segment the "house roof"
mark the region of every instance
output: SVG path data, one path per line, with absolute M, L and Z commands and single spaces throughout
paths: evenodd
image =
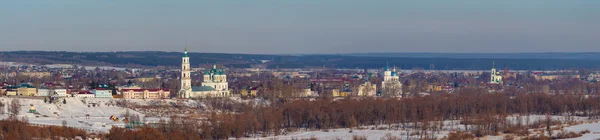
M 26 84 L 22 84 L 24 85 L 12 86 L 6 86 L 6 88 L 10 89 L 25 88 L 34 88 L 36 87 Z
M 92 92 L 88 91 L 79 91 L 78 94 L 94 94 Z
M 192 91 L 216 91 L 216 89 L 212 87 L 208 86 L 192 86 Z
M 158 88 L 156 89 L 121 89 L 124 91 L 131 91 L 138 92 L 142 92 L 146 90 L 153 92 L 162 90 L 165 91 L 169 91 L 169 89 L 162 89 Z
M 258 90 L 259 87 L 252 87 L 248 90 Z
M 23 83 L 18 87 L 23 88 L 34 88 L 36 87 L 29 85 L 31 84 L 25 83 Z

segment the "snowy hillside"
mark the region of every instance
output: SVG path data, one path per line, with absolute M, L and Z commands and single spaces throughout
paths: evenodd
M 121 117 L 128 109 L 130 114 L 138 114 L 141 118 L 143 115 L 133 110 L 114 106 L 107 106 L 106 103 L 116 99 L 93 99 L 71 98 L 66 98 L 66 104 L 63 104 L 61 98 L 59 103 L 47 104 L 41 99 L 34 99 L 14 98 L 0 97 L 0 102 L 3 102 L 7 107 L 13 99 L 20 99 L 21 109 L 19 116 L 19 118 L 26 117 L 31 124 L 54 125 L 63 126 L 63 120 L 67 121 L 67 126 L 81 128 L 93 132 L 106 132 L 113 126 L 124 126 L 123 121 L 116 122 L 109 119 L 111 115 Z M 28 112 L 32 105 L 40 115 Z M 5 113 L 0 115 L 1 118 L 5 118 L 9 115 Z M 96 103 L 95 108 L 91 103 Z

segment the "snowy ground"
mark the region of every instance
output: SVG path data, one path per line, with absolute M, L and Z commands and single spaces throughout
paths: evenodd
M 117 116 L 122 120 L 121 116 L 128 110 L 130 114 L 138 114 L 141 119 L 144 115 L 133 110 L 114 106 L 107 106 L 105 103 L 116 100 L 114 99 L 98 99 L 66 98 L 67 104 L 62 104 L 62 99 L 60 99 L 60 103 L 52 104 L 44 103 L 43 99 L 30 99 L 20 98 L 0 97 L 0 102 L 3 102 L 7 107 L 13 99 L 20 99 L 21 109 L 18 118 L 26 117 L 30 123 L 42 125 L 52 125 L 63 126 L 63 120 L 67 122 L 67 126 L 83 129 L 92 132 L 102 133 L 107 131 L 114 126 L 124 127 L 124 123 L 121 121 L 116 122 L 109 119 L 111 115 Z M 28 112 L 32 104 L 35 108 L 39 115 Z M 84 104 L 83 99 L 87 103 L 96 103 L 101 105 L 94 107 L 92 106 L 88 107 L 89 104 Z M 148 121 L 155 121 L 161 118 L 147 118 Z M 8 117 L 8 114 L 0 114 L 0 118 L 4 118 Z M 134 101 L 142 103 L 145 101 Z M 89 117 L 85 116 L 89 113 Z
M 592 140 L 599 139 L 600 137 L 600 123 L 591 123 L 587 124 L 583 124 L 566 127 L 565 130 L 569 131 L 578 132 L 586 130 L 590 130 L 590 133 L 586 134 L 585 134 L 581 137 L 571 139 L 574 140 Z
M 106 103 L 110 102 L 114 102 L 119 99 L 101 99 L 93 98 L 89 99 L 75 98 L 66 98 L 67 104 L 62 104 L 62 98 L 60 103 L 52 104 L 44 103 L 43 99 L 16 98 L 4 97 L 0 97 L 0 102 L 2 102 L 8 107 L 13 99 L 19 99 L 21 104 L 21 112 L 18 117 L 19 119 L 23 117 L 27 118 L 30 123 L 40 125 L 52 125 L 63 126 L 63 120 L 67 122 L 67 126 L 83 129 L 90 132 L 101 133 L 108 132 L 113 126 L 122 127 L 125 125 L 122 121 L 114 122 L 108 118 L 112 115 L 116 116 L 120 118 L 128 109 L 130 114 L 137 114 L 143 119 L 144 115 L 134 110 L 113 106 L 107 106 Z M 369 139 L 379 139 L 389 134 L 398 138 L 405 139 L 409 131 L 405 130 L 387 129 L 383 129 L 373 126 L 363 126 L 362 129 L 349 129 L 345 128 L 337 129 L 308 131 L 304 130 L 290 133 L 282 136 L 278 136 L 247 138 L 245 139 L 306 139 L 313 138 L 329 140 L 330 139 L 352 139 L 353 136 L 363 136 Z M 596 122 L 565 127 L 565 131 L 579 132 L 585 130 L 590 130 L 591 133 L 575 139 L 580 140 L 592 140 L 596 138 L 600 138 L 600 123 Z M 427 132 L 433 134 L 435 138 L 442 138 L 453 131 L 464 131 L 464 125 L 459 124 L 460 121 L 444 121 L 444 127 L 442 131 L 436 132 Z M 175 104 L 190 106 L 196 106 L 200 104 L 192 100 L 158 100 L 162 104 Z M 531 115 L 528 122 L 526 117 L 521 117 L 522 123 L 533 123 L 546 117 L 542 115 Z M 127 100 L 140 105 L 148 105 L 158 102 L 156 100 Z M 564 116 L 550 116 L 555 120 L 559 120 L 564 121 L 568 119 Z M 32 104 L 40 115 L 38 115 L 28 112 Z M 483 139 L 502 139 L 503 135 L 498 136 L 488 136 Z M 507 118 L 511 123 L 516 123 L 517 116 L 511 116 Z M 572 117 L 573 120 L 580 121 L 586 120 L 586 117 Z M 161 118 L 145 118 L 149 122 L 156 122 Z M 0 119 L 8 117 L 8 113 L 0 114 Z M 101 105 L 94 107 L 92 106 L 88 107 L 89 103 L 96 103 Z M 410 139 L 416 139 L 419 135 L 413 135 Z M 387 125 L 382 125 L 378 127 L 387 127 Z M 416 131 L 410 131 L 411 134 Z M 162 119 L 168 120 L 167 117 Z M 85 116 L 89 113 L 89 117 Z
M 245 138 L 248 139 L 265 139 L 263 140 L 272 139 L 306 139 L 315 138 L 321 140 L 321 139 L 326 140 L 347 139 L 351 139 L 355 136 L 361 136 L 367 138 L 368 140 L 375 139 L 380 139 L 384 137 L 389 134 L 398 138 L 402 139 L 406 139 L 406 131 L 397 130 L 359 130 L 353 129 L 355 130 L 345 129 L 332 129 L 327 132 L 323 131 L 312 131 L 294 132 L 290 134 L 282 136 L 263 137 L 251 138 Z M 442 132 L 439 134 L 435 134 L 438 138 L 442 138 L 443 136 L 448 134 L 448 132 Z M 412 138 L 417 139 L 414 135 Z
M 307 139 L 313 138 L 326 140 L 345 139 L 351 139 L 355 136 L 363 136 L 370 140 L 371 139 L 380 139 L 389 134 L 401 139 L 406 139 L 406 137 L 409 132 L 406 130 L 398 130 L 392 129 L 378 130 L 378 128 L 373 126 L 369 126 L 362 130 L 352 129 L 352 133 L 350 133 L 350 129 L 331 129 L 327 131 L 303 131 L 293 132 L 285 135 L 279 136 L 262 137 L 258 136 L 255 138 L 246 138 L 249 139 Z M 593 124 L 585 124 L 573 126 L 564 129 L 567 131 L 579 132 L 583 130 L 589 129 L 592 133 L 580 138 L 582 140 L 593 140 L 593 138 L 600 138 L 600 123 L 595 123 Z M 464 125 L 460 125 L 460 121 L 444 121 L 444 127 L 442 131 L 434 132 L 430 131 L 427 133 L 432 133 L 436 139 L 440 139 L 447 136 L 450 132 L 459 131 L 465 131 Z M 542 115 L 532 115 L 530 116 L 521 116 L 522 124 L 531 124 L 546 119 L 546 116 Z M 502 140 L 506 134 L 501 134 L 497 136 L 487 136 L 482 139 L 488 140 Z M 567 116 L 549 116 L 554 120 L 564 121 L 569 120 Z M 506 119 L 512 123 L 517 123 L 517 116 L 510 116 Z M 585 117 L 571 117 L 571 120 L 578 121 L 584 121 L 588 119 Z M 418 135 L 414 135 L 409 138 L 412 139 L 418 139 Z M 387 127 L 387 125 L 382 125 L 379 127 Z M 536 133 L 532 133 L 531 136 L 538 134 Z M 411 134 L 416 131 L 410 131 Z M 553 133 L 558 133 L 558 130 Z M 599 134 L 592 134 L 595 132 Z

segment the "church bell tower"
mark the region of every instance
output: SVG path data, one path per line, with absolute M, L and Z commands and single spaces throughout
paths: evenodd
M 187 53 L 187 49 L 185 49 L 184 54 L 182 58 L 181 78 L 181 83 L 180 98 L 189 98 L 191 93 L 191 84 L 190 67 L 189 58 Z

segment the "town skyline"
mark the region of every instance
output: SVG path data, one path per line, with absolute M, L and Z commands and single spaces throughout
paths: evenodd
M 213 1 L 191 0 L 104 0 L 96 1 L 74 0 L 17 0 L 0 2 L 0 139 L 101 139 L 114 140 L 287 139 L 310 140 L 345 139 L 360 140 L 380 139 L 384 140 L 415 139 L 468 140 L 479 139 L 504 140 L 597 139 L 600 135 L 600 71 L 600 1 L 586 0 L 512 0 L 492 1 L 470 0 L 434 1 L 414 0 L 379 0 L 375 1 L 353 0 L 229 0 Z

